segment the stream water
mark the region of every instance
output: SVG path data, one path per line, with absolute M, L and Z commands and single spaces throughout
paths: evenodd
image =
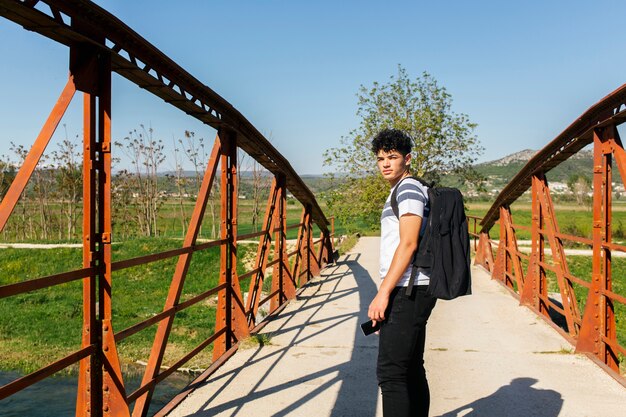
M 55 376 L 41 381 L 10 397 L 0 401 L 0 416 L 5 417 L 71 417 L 75 415 L 76 393 L 78 376 Z M 158 385 L 152 400 L 148 416 L 151 416 L 160 409 L 194 379 L 193 375 L 174 373 Z M 141 372 L 133 372 L 133 375 L 124 375 L 124 381 L 128 394 L 139 387 L 141 380 Z M 22 376 L 12 372 L 0 372 L 0 387 Z

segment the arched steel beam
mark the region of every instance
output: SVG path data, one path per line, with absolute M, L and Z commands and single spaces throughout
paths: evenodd
M 527 190 L 531 187 L 533 176 L 540 173 L 546 173 L 576 153 L 585 146 L 593 142 L 593 129 L 613 124 L 617 125 L 626 121 L 626 83 L 591 107 L 585 112 L 552 141 L 530 159 L 522 169 L 505 187 L 500 193 L 480 224 L 482 225 L 481 233 L 488 232 L 499 218 L 499 207 L 509 206 Z
M 311 207 L 312 218 L 323 232 L 328 232 L 329 223 L 311 192 L 286 159 L 247 119 L 226 100 L 198 80 L 117 18 L 92 2 L 81 0 L 56 0 L 36 1 L 0 0 L 0 15 L 21 25 L 28 30 L 36 32 L 71 47 L 89 46 L 98 48 L 111 56 L 112 70 L 193 117 L 214 128 L 225 128 L 239 132 L 238 145 L 274 175 L 285 175 L 288 190 L 304 205 Z

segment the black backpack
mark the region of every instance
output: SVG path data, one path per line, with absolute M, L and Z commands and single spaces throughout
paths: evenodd
M 470 252 L 468 224 L 466 218 L 462 193 L 457 188 L 437 187 L 419 178 L 413 177 L 405 177 L 414 179 L 428 187 L 428 202 L 430 209 L 424 234 L 420 238 L 417 249 L 412 262 L 413 267 L 407 293 L 411 294 L 418 269 L 430 269 L 430 281 L 427 291 L 427 295 L 446 300 L 454 299 L 459 296 L 471 294 Z M 400 183 L 392 191 L 390 204 L 395 216 L 399 218 L 397 195 Z

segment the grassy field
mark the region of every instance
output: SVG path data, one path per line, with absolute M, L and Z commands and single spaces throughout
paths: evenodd
M 0 369 L 26 372 L 34 370 L 80 348 L 82 320 L 82 283 L 76 281 L 0 300 Z M 175 267 L 175 258 L 113 272 L 113 325 L 116 332 L 161 312 Z M 194 206 L 194 202 L 188 201 L 184 204 L 184 222 L 179 201 L 164 201 L 159 212 L 158 238 L 141 238 L 124 236 L 124 226 L 117 211 L 113 217 L 113 261 L 127 259 L 180 247 Z M 82 268 L 82 248 L 22 249 L 10 248 L 0 249 L 0 286 Z M 213 333 L 217 298 L 214 296 L 177 314 L 165 358 L 165 364 L 171 363 L 196 346 Z M 182 302 L 217 285 L 219 268 L 219 247 L 194 254 L 182 295 Z M 157 326 L 154 325 L 120 342 L 118 347 L 121 360 L 125 363 L 147 360 Z M 252 228 L 252 201 L 241 198 L 238 202 L 238 234 L 242 235 L 261 229 L 267 203 L 261 203 L 259 225 Z M 200 241 L 211 239 L 214 231 L 219 234 L 219 203 L 215 207 L 216 223 L 214 228 L 210 207 L 206 210 L 199 236 Z M 239 244 L 238 270 L 241 274 L 246 271 L 244 264 L 250 262 L 256 254 L 256 244 Z M 0 237 L 2 242 L 52 243 L 57 242 L 79 243 L 79 239 L 56 239 L 52 236 L 44 242 L 40 239 L 21 239 L 5 231 Z M 286 204 L 288 226 L 300 223 L 303 206 L 290 197 Z M 211 353 L 210 347 L 185 366 L 193 368 L 207 366 Z M 287 230 L 287 239 L 297 238 L 298 227 Z M 247 292 L 249 282 L 241 282 L 242 291 Z M 19 213 L 10 219 L 14 222 L 22 221 Z M 314 238 L 319 237 L 319 228 L 314 225 Z M 24 208 L 36 214 L 36 206 Z M 40 226 L 34 217 L 33 228 Z
M 159 213 L 159 235 L 166 237 L 183 237 L 183 223 L 181 220 L 179 203 L 172 201 L 167 201 L 162 206 Z M 238 200 L 238 234 L 245 234 L 253 232 L 252 223 L 252 201 L 248 200 Z M 287 202 L 287 224 L 294 224 L 299 223 L 302 213 L 302 204 L 290 198 Z M 213 226 L 209 208 L 207 207 L 200 236 L 202 238 L 211 238 L 211 233 Z M 185 211 L 187 222 L 193 210 L 193 203 L 189 202 L 185 204 Z M 219 204 L 215 206 L 216 218 L 216 230 L 219 234 L 219 222 L 220 210 Z M 267 203 L 263 201 L 260 208 L 260 214 L 259 223 L 263 222 L 263 218 Z M 292 229 L 288 231 L 288 238 L 295 238 L 297 233 L 297 229 Z
M 7 370 L 31 371 L 51 362 L 78 348 L 80 344 L 82 317 L 82 286 L 79 281 L 0 300 L 0 369 Z M 114 272 L 113 280 L 113 325 L 116 332 L 161 312 L 176 262 L 176 258 Z M 0 285 L 3 285 L 80 268 L 82 256 L 80 248 L 34 249 L 9 249 L 0 249 L 0 263 L 2 270 Z M 183 311 L 177 315 L 166 355 L 165 363 L 171 363 L 212 334 L 214 327 L 216 297 Z M 118 241 L 113 244 L 113 261 L 181 247 L 182 224 L 175 214 L 176 206 L 166 207 L 161 224 L 163 237 Z M 186 300 L 216 285 L 218 279 L 219 249 L 215 248 L 194 255 L 181 300 Z M 591 211 L 577 206 L 558 206 L 557 217 L 561 231 L 590 238 L 591 224 Z M 123 363 L 147 360 L 156 326 L 147 329 L 119 343 L 119 354 Z M 591 275 L 591 258 L 584 256 L 568 256 L 568 263 L 571 273 L 589 282 Z M 626 295 L 626 258 L 614 258 L 613 263 L 614 292 Z M 514 223 L 530 226 L 530 206 L 527 202 L 512 206 Z M 626 308 L 620 304 L 615 306 L 620 344 L 626 346 Z M 251 205 L 245 202 L 240 204 L 240 235 L 251 231 L 249 224 Z M 246 270 L 243 263 L 255 256 L 255 245 L 248 246 L 242 245 L 239 250 L 239 272 Z M 288 204 L 288 224 L 294 224 L 300 221 L 301 209 L 300 204 Z M 189 363 L 188 367 L 204 367 L 210 360 L 211 350 L 208 349 Z M 484 216 L 490 205 L 468 203 L 468 214 Z M 619 230 L 621 222 L 626 225 L 626 213 L 620 205 L 614 212 L 614 227 Z M 577 286 L 577 298 L 582 311 L 588 290 Z M 551 291 L 558 291 L 555 278 L 549 275 Z M 518 239 L 530 239 L 529 233 L 519 231 Z M 491 237 L 497 240 L 499 229 L 496 225 L 491 232 Z M 376 234 L 375 227 L 366 227 L 364 233 Z M 337 224 L 337 235 L 348 229 Z M 288 238 L 296 237 L 297 229 L 291 229 Z M 242 289 L 246 291 L 248 282 L 243 282 Z M 211 227 L 205 222 L 204 233 Z
M 82 319 L 82 285 L 80 281 L 77 281 L 0 300 L 0 369 L 27 372 L 53 361 L 80 347 Z M 115 331 L 119 331 L 158 313 L 162 310 L 177 258 L 173 258 L 118 271 L 113 274 L 113 326 Z M 0 263 L 2 267 L 1 285 L 75 269 L 81 267 L 81 249 L 66 248 L 48 249 L 21 249 L 10 248 L 0 250 Z M 211 335 L 214 329 L 216 297 L 212 297 L 177 314 L 166 355 L 165 364 L 170 363 L 177 359 Z M 184 287 L 182 300 L 188 299 L 217 285 L 219 272 L 219 247 L 194 254 Z M 163 239 L 141 239 L 113 245 L 113 261 L 120 260 L 180 247 L 180 240 Z M 147 360 L 156 328 L 155 324 L 119 343 L 119 354 L 123 363 L 131 363 L 137 360 Z M 239 260 L 238 271 L 244 272 L 243 263 L 256 255 L 256 245 L 240 245 L 238 251 Z M 186 366 L 193 367 L 207 366 L 211 351 L 207 349 L 204 353 L 195 358 Z
M 587 238 L 591 238 L 592 223 L 592 211 L 590 207 L 571 204 L 555 204 L 555 208 L 556 218 L 561 232 Z M 614 203 L 612 208 L 613 240 L 619 241 L 626 240 L 626 205 L 623 201 L 618 203 Z M 529 201 L 515 202 L 511 207 L 511 213 L 514 224 L 526 226 L 530 226 L 531 222 L 531 205 Z M 471 202 L 466 204 L 467 209 L 466 214 L 481 217 L 485 215 L 490 207 L 490 204 L 482 203 L 473 203 Z M 525 230 L 518 230 L 516 233 L 517 238 L 524 240 L 530 239 L 530 232 Z M 496 240 L 499 236 L 499 226 L 497 223 L 490 231 L 490 237 Z
M 60 208 L 58 204 L 51 203 L 49 207 L 50 212 L 46 222 L 48 229 L 47 238 L 43 236 L 42 221 L 38 212 L 39 205 L 35 202 L 29 201 L 20 203 L 10 218 L 5 228 L 0 234 L 0 242 L 29 242 L 33 243 L 74 242 L 80 243 L 81 228 L 82 220 L 81 214 L 82 207 L 76 206 L 78 214 L 74 222 L 75 226 L 75 232 L 72 238 L 67 239 L 66 225 L 59 223 L 58 215 Z M 158 237 L 175 238 L 183 238 L 189 223 L 194 207 L 194 201 L 185 201 L 181 208 L 180 202 L 171 199 L 163 201 L 159 208 L 156 228 Z M 120 208 L 114 206 L 112 216 L 112 226 L 114 239 L 119 241 L 141 237 L 141 233 L 133 211 L 123 214 Z M 212 210 L 209 204 L 206 209 L 199 235 L 199 239 L 210 239 L 215 238 L 219 235 L 220 221 L 220 206 L 218 201 Z M 238 202 L 238 234 L 246 234 L 254 231 L 252 223 L 253 201 L 240 198 Z M 286 207 L 288 224 L 298 224 L 302 214 L 302 206 L 296 199 L 288 198 Z M 266 207 L 266 201 L 261 201 L 259 217 L 256 229 L 258 230 L 263 221 Z M 297 229 L 289 229 L 287 238 L 296 238 Z M 210 215 L 213 210 L 214 216 Z

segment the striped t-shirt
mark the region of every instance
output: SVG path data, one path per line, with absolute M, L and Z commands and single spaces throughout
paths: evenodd
M 427 192 L 428 188 L 413 178 L 408 178 L 398 183 L 394 188 L 399 186 L 397 194 L 399 217 L 408 213 L 417 215 L 422 217 L 420 236 L 423 234 L 426 227 L 427 219 L 429 213 L 428 196 Z M 390 203 L 391 195 L 394 192 L 392 188 L 384 206 L 381 216 L 380 272 L 381 279 L 384 279 L 389 269 L 395 252 L 400 242 L 399 231 L 399 220 L 394 214 Z M 397 284 L 397 286 L 407 286 L 411 275 L 412 266 L 410 264 Z M 429 276 L 419 271 L 415 281 L 415 285 L 428 285 L 429 281 Z

